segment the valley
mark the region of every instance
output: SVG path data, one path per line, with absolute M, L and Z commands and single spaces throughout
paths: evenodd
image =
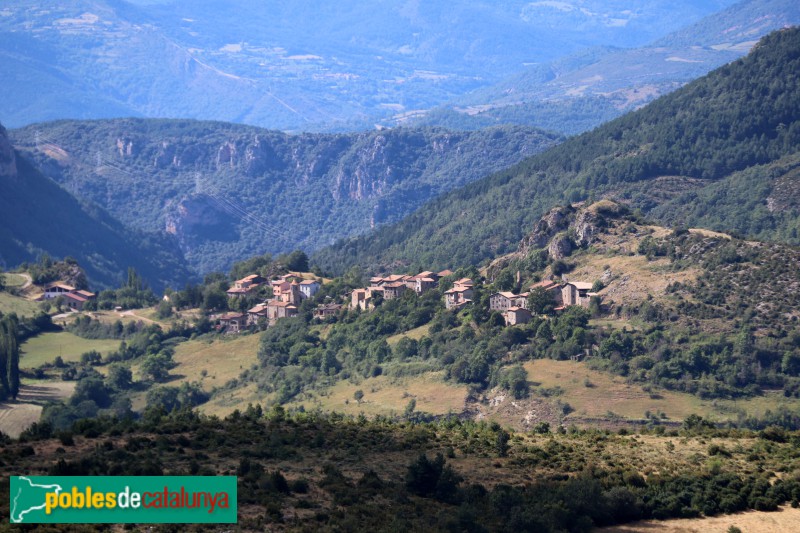
M 145 232 L 170 244 L 186 261 L 186 266 L 197 275 L 228 269 L 233 262 L 267 252 L 278 255 L 297 249 L 315 250 L 344 237 L 366 233 L 371 229 L 401 218 L 433 198 L 559 143 L 560 136 L 525 127 L 497 127 L 478 132 L 454 132 L 438 129 L 402 129 L 337 135 L 309 134 L 291 136 L 280 132 L 231 124 L 177 120 L 136 120 L 126 119 L 89 122 L 71 121 L 37 125 L 11 132 L 11 142 L 48 176 L 82 200 L 101 207 L 133 231 Z M 190 277 L 177 278 L 175 271 L 158 273 L 161 277 L 179 280 L 172 287 L 182 286 Z
M 236 491 L 223 494 L 237 512 L 214 523 L 157 524 L 146 514 L 135 515 L 136 523 L 51 524 L 52 531 L 443 531 L 496 532 L 687 531 L 791 531 L 800 502 L 800 35 L 798 7 L 786 0 L 705 0 L 698 2 L 461 2 L 443 6 L 403 0 L 359 5 L 203 0 L 82 0 L 72 3 L 12 1 L 0 8 L 0 61 L 7 98 L 1 105 L 0 162 L 0 469 L 12 484 L 0 484 L 0 514 L 28 524 L 53 510 L 64 523 L 85 516 L 68 484 L 93 477 L 148 476 L 163 487 L 163 509 L 181 507 L 185 486 L 167 501 L 177 476 L 235 476 Z M 209 491 L 193 498 L 214 507 L 222 494 Z M 43 495 L 28 488 L 47 490 L 45 505 L 24 507 Z

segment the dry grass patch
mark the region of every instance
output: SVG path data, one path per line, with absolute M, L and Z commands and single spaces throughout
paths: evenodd
M 407 337 L 414 340 L 419 340 L 424 337 L 428 334 L 430 328 L 430 324 L 426 324 L 410 330 L 405 332 L 394 335 L 387 338 L 387 343 L 391 346 L 393 346 L 399 342 L 403 337 Z
M 768 409 L 773 411 L 782 406 L 792 410 L 800 410 L 800 399 L 786 398 L 778 391 L 747 399 L 731 400 L 720 399 L 705 400 L 690 394 L 656 389 L 651 393 L 644 390 L 641 385 L 627 383 L 625 378 L 590 369 L 584 362 L 560 361 L 543 359 L 529 362 L 524 365 L 532 382 L 544 388 L 561 387 L 565 392 L 557 398 L 576 409 L 566 419 L 607 417 L 611 413 L 627 419 L 644 419 L 646 410 L 653 414 L 664 413 L 669 421 L 680 422 L 691 414 L 697 414 L 716 421 L 736 420 L 738 411 L 742 410 L 750 416 L 763 416 Z
M 169 384 L 178 384 L 184 381 L 198 381 L 202 383 L 205 390 L 209 391 L 214 387 L 220 387 L 230 380 L 238 377 L 242 372 L 258 362 L 257 354 L 260 335 L 243 335 L 226 338 L 217 338 L 210 341 L 200 340 L 191 340 L 176 345 L 173 359 L 179 365 L 170 372 L 183 377 Z
M 529 362 L 524 365 L 531 381 L 545 388 L 561 387 L 565 392 L 558 398 L 567 403 L 576 410 L 566 418 L 599 417 L 606 417 L 610 412 L 628 419 L 644 419 L 646 411 L 665 413 L 670 420 L 681 421 L 690 414 L 704 411 L 699 399 L 690 395 L 663 391 L 658 392 L 658 397 L 653 397 L 640 386 L 627 384 L 624 378 L 589 369 L 584 363 L 544 359 Z
M 273 400 L 275 394 L 266 394 L 257 390 L 256 384 L 250 384 L 244 387 L 238 388 L 233 391 L 219 393 L 213 397 L 210 401 L 198 407 L 197 410 L 202 413 L 211 416 L 225 417 L 237 409 L 244 410 L 248 404 L 267 404 Z
M 308 410 L 319 407 L 326 411 L 333 411 L 356 415 L 362 412 L 367 415 L 387 415 L 393 413 L 402 413 L 412 398 L 416 399 L 416 410 L 439 415 L 450 413 L 460 413 L 464 408 L 467 392 L 466 387 L 443 382 L 443 372 L 430 372 L 423 375 L 405 378 L 396 378 L 381 376 L 365 379 L 357 384 L 346 381 L 340 381 L 326 391 L 324 396 L 316 394 L 312 401 L 298 402 Z M 361 390 L 364 395 L 360 403 L 353 398 L 357 390 Z
M 10 288 L 15 288 L 22 287 L 26 283 L 27 279 L 23 276 L 18 274 L 10 273 L 3 273 L 4 281 L 6 286 Z
M 784 407 L 790 411 L 795 412 L 800 412 L 800 399 L 796 398 L 788 398 L 783 395 L 783 390 L 778 391 L 769 391 L 760 396 L 750 398 L 733 400 L 720 399 L 707 402 L 712 408 L 721 413 L 732 412 L 739 410 L 743 410 L 750 416 L 759 417 L 763 417 L 767 410 L 775 411 L 781 407 Z
M 715 231 L 699 228 L 692 228 L 688 231 L 693 234 L 697 234 L 702 236 L 716 238 L 723 238 L 728 240 L 732 239 L 731 235 Z
M 670 260 L 664 258 L 650 261 L 643 255 L 621 255 L 609 257 L 593 254 L 579 257 L 577 266 L 569 275 L 570 279 L 592 282 L 602 278 L 607 266 L 610 270 L 613 277 L 608 286 L 599 293 L 605 302 L 629 303 L 645 301 L 649 295 L 662 298 L 668 285 L 675 282 L 685 283 L 696 279 L 701 271 L 697 267 L 675 272 L 670 270 Z
M 725 533 L 732 526 L 736 526 L 742 531 L 748 533 L 796 533 L 800 528 L 800 509 L 794 509 L 788 506 L 782 506 L 778 512 L 768 512 L 750 511 L 729 515 L 724 515 L 707 518 L 687 519 L 677 519 L 661 521 L 652 520 L 636 522 L 624 525 L 598 529 L 599 532 L 610 533 L 631 533 L 645 531 L 655 533 Z

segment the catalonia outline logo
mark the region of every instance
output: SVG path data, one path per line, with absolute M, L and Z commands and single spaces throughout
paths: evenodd
M 10 481 L 10 523 L 237 523 L 237 478 L 232 476 L 11 476 Z

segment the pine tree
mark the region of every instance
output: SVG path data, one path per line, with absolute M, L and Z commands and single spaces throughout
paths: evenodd
M 19 355 L 19 348 L 16 336 L 16 327 L 12 322 L 13 328 L 13 332 L 10 336 L 9 348 L 7 355 L 7 375 L 10 395 L 16 400 L 19 392 L 20 386 Z
M 16 397 L 19 386 L 19 350 L 17 342 L 17 329 L 15 321 L 10 317 L 4 317 L 0 322 L 0 398 L 5 399 L 10 395 Z M 15 389 L 12 389 L 10 382 L 11 375 L 16 383 Z

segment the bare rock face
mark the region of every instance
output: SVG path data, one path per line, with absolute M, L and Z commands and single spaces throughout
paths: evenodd
M 236 223 L 235 219 L 210 197 L 201 194 L 190 196 L 168 206 L 165 228 L 166 232 L 176 237 L 183 251 L 190 251 L 198 244 L 207 239 L 222 241 L 234 240 L 237 234 Z
M 604 230 L 608 225 L 608 220 L 622 217 L 629 214 L 629 209 L 625 206 L 609 200 L 601 200 L 581 210 L 578 214 L 572 226 L 575 234 L 575 242 L 580 247 L 587 247 L 595 241 L 595 236 Z
M 283 164 L 273 147 L 266 139 L 256 136 L 253 142 L 245 148 L 243 161 L 245 173 L 250 176 L 256 176 L 262 174 L 268 170 L 280 168 Z
M 608 229 L 610 221 L 628 215 L 629 211 L 627 207 L 609 200 L 602 200 L 591 205 L 575 205 L 556 207 L 547 212 L 535 225 L 533 229 L 521 242 L 515 255 L 519 258 L 527 257 L 533 250 L 546 249 L 550 258 L 554 260 L 559 260 L 569 256 L 577 248 L 585 248 L 597 242 L 599 235 Z
M 526 255 L 531 249 L 544 248 L 556 234 L 566 229 L 571 221 L 575 211 L 571 206 L 560 206 L 552 209 L 539 220 L 534 227 L 533 231 L 522 240 L 519 247 L 519 251 Z
M 116 145 L 117 151 L 120 157 L 120 158 L 124 158 L 134 156 L 134 143 L 132 139 L 127 137 L 121 137 L 117 138 Z
M 216 164 L 218 169 L 224 166 L 228 166 L 235 169 L 237 152 L 236 145 L 232 142 L 226 142 L 219 147 Z
M 371 146 L 367 149 L 360 152 L 355 160 L 346 162 L 337 171 L 335 177 L 335 184 L 333 195 L 335 199 L 348 198 L 359 200 L 381 196 L 389 184 L 394 183 L 396 171 L 390 163 L 391 156 L 388 152 L 388 139 L 383 135 L 379 135 L 374 138 Z
M 16 160 L 14 150 L 7 136 L 5 128 L 0 124 L 0 176 L 7 177 L 16 177 L 17 173 Z
M 573 250 L 572 241 L 566 233 L 561 233 L 552 238 L 547 248 L 549 256 L 554 260 L 558 260 L 563 259 L 569 256 Z
M 588 210 L 584 210 L 579 213 L 573 224 L 576 245 L 579 247 L 587 247 L 593 242 L 593 238 L 605 225 L 604 220 L 595 213 Z

